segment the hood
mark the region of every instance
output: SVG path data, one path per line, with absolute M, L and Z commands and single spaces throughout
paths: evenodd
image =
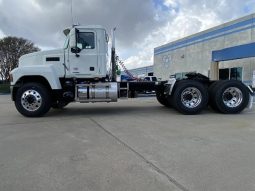
M 64 52 L 64 49 L 58 49 L 54 50 L 51 50 L 35 52 L 24 55 L 19 58 L 19 67 L 27 66 L 32 65 L 40 65 L 45 64 L 45 61 L 46 57 L 55 56 L 63 56 Z

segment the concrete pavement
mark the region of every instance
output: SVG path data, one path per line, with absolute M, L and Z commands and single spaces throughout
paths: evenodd
M 95 191 L 104 190 L 133 190 L 153 190 L 212 191 L 255 190 L 255 137 L 255 127 L 254 122 L 255 110 L 247 111 L 238 115 L 226 115 L 218 114 L 208 110 L 199 115 L 193 116 L 185 116 L 158 104 L 155 98 L 143 98 L 124 100 L 117 103 L 85 104 L 74 103 L 69 105 L 63 110 L 51 110 L 44 118 L 25 118 L 18 113 L 8 96 L 2 95 L 0 99 L 0 191 L 19 190 L 29 191 L 40 190 L 55 190 L 68 191 L 91 190 Z

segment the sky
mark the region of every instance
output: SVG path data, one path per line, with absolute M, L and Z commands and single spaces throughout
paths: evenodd
M 128 69 L 151 65 L 153 64 L 153 52 L 154 48 L 161 45 L 207 29 L 237 18 L 250 14 L 255 13 L 255 0 L 157 0 L 0 0 L 0 38 L 7 36 L 13 36 L 22 37 L 32 41 L 43 50 L 47 50 L 62 47 L 64 42 L 65 37 L 62 32 L 62 30 L 72 25 L 72 19 L 75 24 L 88 25 L 101 25 L 105 27 L 109 33 L 112 28 L 117 27 L 116 42 L 117 53 L 123 61 Z M 72 1 L 73 20 L 71 16 L 71 1 Z

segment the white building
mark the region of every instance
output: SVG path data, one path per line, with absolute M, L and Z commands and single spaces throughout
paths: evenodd
M 248 16 L 232 21 L 210 29 L 187 37 L 161 46 L 154 49 L 154 75 L 163 79 L 164 80 L 168 79 L 169 75 L 176 75 L 177 78 L 182 78 L 186 72 L 198 72 L 208 76 L 210 72 L 210 64 L 212 60 L 212 51 L 249 43 L 250 43 L 255 41 L 255 14 L 253 14 Z M 252 84 L 253 71 L 255 71 L 255 58 L 248 58 L 245 59 L 222 62 L 220 64 L 219 79 L 237 79 L 242 81 L 247 84 Z

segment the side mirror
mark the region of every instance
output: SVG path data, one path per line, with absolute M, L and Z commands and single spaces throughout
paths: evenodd
M 76 48 L 71 48 L 71 52 L 76 54 L 76 56 L 78 52 L 79 54 L 81 51 L 82 50 L 78 47 L 74 47 Z
M 71 52 L 76 54 L 80 52 L 82 50 L 77 46 L 77 42 L 78 32 L 79 32 L 78 29 L 74 28 L 72 28 L 70 32 L 70 44 Z
M 70 43 L 69 41 L 71 50 L 72 48 L 76 48 L 76 46 L 77 42 L 76 44 L 77 39 L 76 30 L 78 29 L 72 28 L 70 32 Z

